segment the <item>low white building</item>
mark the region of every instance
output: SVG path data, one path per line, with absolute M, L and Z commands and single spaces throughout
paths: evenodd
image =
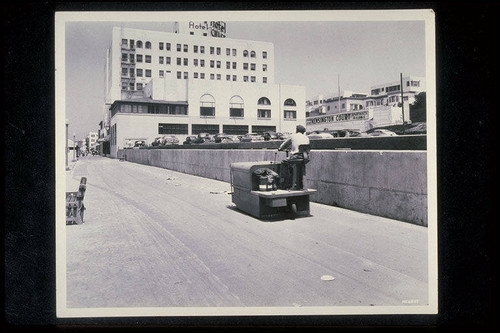
M 306 101 L 306 118 L 307 116 L 306 128 L 308 132 L 328 130 L 335 130 L 348 129 L 364 131 L 374 127 L 397 124 L 402 124 L 403 120 L 408 123 L 411 122 L 409 109 L 409 105 L 415 101 L 415 95 L 421 92 L 425 91 L 425 78 L 413 76 L 403 77 L 403 90 L 401 93 L 401 80 L 377 85 L 371 87 L 370 94 L 348 91 L 342 91 L 339 98 L 339 94 L 326 97 L 324 96 L 318 96 L 310 100 Z M 404 108 L 404 118 L 401 101 L 401 94 L 403 94 Z

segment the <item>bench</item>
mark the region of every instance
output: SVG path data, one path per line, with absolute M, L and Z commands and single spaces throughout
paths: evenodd
M 82 176 L 80 183 L 79 188 L 77 192 L 66 192 L 66 225 L 82 224 L 84 222 L 83 220 L 85 208 L 83 201 L 85 195 L 87 178 Z

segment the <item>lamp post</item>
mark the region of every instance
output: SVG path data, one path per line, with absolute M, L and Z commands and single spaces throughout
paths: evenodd
M 76 160 L 76 144 L 75 139 L 76 133 L 73 133 L 73 162 L 77 161 Z
M 68 154 L 69 150 L 68 145 L 68 129 L 69 121 L 70 120 L 66 119 L 66 124 L 65 122 L 66 128 L 66 146 L 65 150 L 66 164 L 66 170 L 69 170 L 68 163 Z

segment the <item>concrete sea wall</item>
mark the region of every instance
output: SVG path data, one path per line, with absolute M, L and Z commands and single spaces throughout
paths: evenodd
M 374 215 L 386 217 L 427 227 L 427 151 L 325 150 L 312 150 L 311 161 L 307 164 L 305 182 L 307 187 L 319 190 L 311 197 L 311 201 Z M 281 152 L 275 157 L 276 150 L 260 149 L 127 149 L 118 151 L 118 157 L 126 156 L 127 161 L 159 167 L 193 175 L 230 182 L 230 164 L 234 162 L 266 161 L 281 160 L 286 156 Z

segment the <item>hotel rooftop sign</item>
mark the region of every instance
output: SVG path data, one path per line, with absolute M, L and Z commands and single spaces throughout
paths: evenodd
M 191 21 L 187 22 L 176 22 L 175 29 L 175 33 L 186 33 L 192 35 L 198 35 L 216 37 L 221 38 L 225 38 L 227 33 L 226 26 L 226 22 L 220 21 L 204 21 L 200 22 Z

